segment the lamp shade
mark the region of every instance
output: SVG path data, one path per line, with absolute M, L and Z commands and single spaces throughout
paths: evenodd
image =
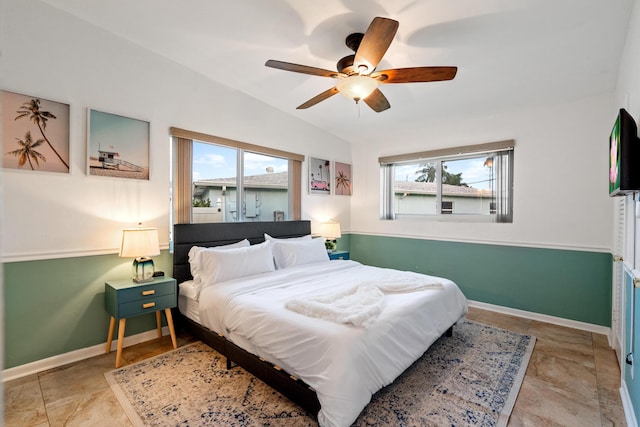
M 341 233 L 340 224 L 332 221 L 328 221 L 320 224 L 319 230 L 319 234 L 324 238 L 328 240 L 334 240 L 341 237 Z
M 157 228 L 133 228 L 123 230 L 122 241 L 119 256 L 122 257 L 134 258 L 132 267 L 133 277 L 133 281 L 137 283 L 144 283 L 153 281 L 155 269 L 153 260 L 149 257 L 161 254 L 160 253 Z
M 134 258 L 155 256 L 160 254 L 158 235 L 157 228 L 132 228 L 128 229 L 123 229 L 122 240 L 119 256 L 122 257 Z

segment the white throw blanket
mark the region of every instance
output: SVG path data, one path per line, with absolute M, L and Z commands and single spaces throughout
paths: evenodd
M 396 279 L 387 279 L 380 282 L 364 282 L 347 290 L 303 299 L 293 299 L 284 304 L 287 309 L 310 317 L 323 319 L 339 323 L 349 323 L 361 327 L 368 327 L 381 313 L 384 306 L 384 293 L 395 293 L 414 292 L 429 289 L 444 289 L 441 282 L 425 280 L 425 277 L 402 276 Z
M 428 276 L 416 275 L 411 275 L 407 274 L 399 277 L 384 277 L 380 282 L 375 282 L 375 286 L 379 288 L 384 293 L 394 293 L 415 292 L 430 289 L 443 289 L 443 285 L 437 278 Z
M 367 327 L 381 313 L 384 302 L 384 296 L 381 290 L 374 286 L 368 285 L 364 285 L 336 293 L 313 297 L 306 299 L 297 299 L 291 300 L 286 303 L 286 308 L 295 312 L 311 317 L 320 318 L 338 323 L 351 323 L 356 326 Z

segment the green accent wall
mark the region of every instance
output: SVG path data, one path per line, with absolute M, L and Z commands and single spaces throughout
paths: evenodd
M 610 253 L 469 243 L 351 234 L 348 239 L 351 259 L 370 265 L 407 270 L 448 278 L 456 282 L 468 299 L 476 301 L 609 327 L 611 323 L 611 304 L 612 258 Z
M 113 254 L 72 258 L 4 263 L 4 310 L 5 318 L 4 369 L 11 368 L 64 353 L 89 347 L 106 342 L 109 322 L 109 316 L 105 309 L 104 296 L 104 281 L 131 277 L 131 261 Z M 126 320 L 126 336 L 132 335 L 155 329 L 155 316 L 150 314 Z M 172 267 L 172 255 L 165 251 L 154 259 L 157 269 L 171 275 Z
M 457 283 L 468 299 L 538 313 L 610 327 L 612 261 L 609 253 L 506 246 L 352 234 L 346 234 L 338 240 L 338 250 L 349 250 L 351 259 L 372 265 L 413 271 L 450 278 Z M 57 355 L 105 343 L 109 324 L 109 316 L 104 307 L 104 284 L 107 280 L 125 278 L 131 276 L 131 262 L 114 254 L 106 255 L 8 263 L 4 264 L 5 338 L 5 369 L 22 365 Z M 155 316 L 151 314 L 127 320 L 126 336 L 155 329 Z M 172 255 L 164 250 L 155 260 L 157 268 L 170 275 L 172 270 Z

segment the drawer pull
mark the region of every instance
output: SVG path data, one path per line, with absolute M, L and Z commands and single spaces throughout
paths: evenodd
M 150 303 L 146 303 L 141 306 L 145 309 L 154 307 L 157 304 L 154 302 L 148 302 Z
M 155 294 L 155 290 L 145 290 L 147 291 L 143 291 L 142 294 L 144 296 L 152 295 Z

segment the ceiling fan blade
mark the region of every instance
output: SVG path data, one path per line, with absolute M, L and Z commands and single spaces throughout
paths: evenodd
M 425 82 L 452 80 L 456 75 L 457 71 L 457 67 L 409 67 L 411 68 L 389 69 L 390 70 L 377 71 L 371 74 L 371 77 L 378 79 L 380 83 L 402 83 Z
M 397 31 L 399 25 L 398 21 L 393 20 L 388 18 L 376 17 L 372 22 L 364 35 L 356 52 L 354 62 L 354 68 L 358 69 L 359 66 L 364 65 L 368 68 L 363 74 L 369 74 L 374 70 L 386 52 L 392 41 Z
M 314 97 L 297 107 L 297 109 L 305 109 L 317 104 L 318 103 L 327 99 L 339 92 L 337 88 L 333 87 L 325 91 Z
M 381 112 L 385 110 L 390 108 L 390 105 L 387 99 L 384 95 L 380 90 L 376 88 L 368 97 L 364 99 L 364 102 L 376 112 Z
M 304 74 L 321 76 L 326 77 L 337 78 L 341 75 L 338 72 L 314 67 L 302 65 L 280 61 L 274 60 L 268 60 L 265 64 L 265 66 L 282 70 L 301 73 Z

